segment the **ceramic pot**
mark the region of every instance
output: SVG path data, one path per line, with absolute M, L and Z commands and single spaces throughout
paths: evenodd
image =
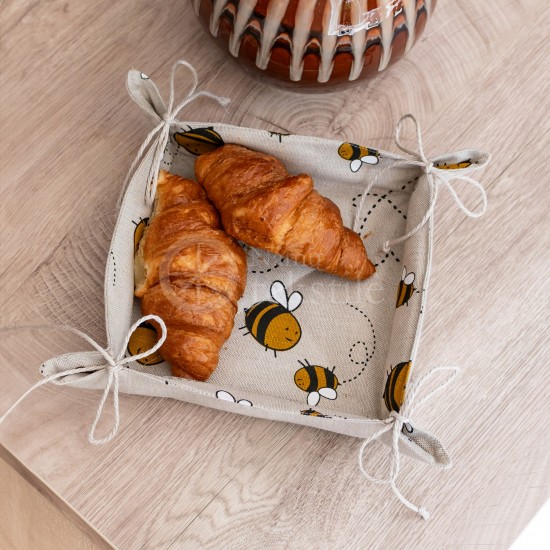
M 364 79 L 381 71 L 407 53 L 419 38 L 436 4 L 436 0 L 192 0 L 196 14 L 206 25 L 209 31 L 234 56 L 248 66 L 283 83 L 319 87 Z

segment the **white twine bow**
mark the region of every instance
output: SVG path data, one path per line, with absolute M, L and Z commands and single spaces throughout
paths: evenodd
M 198 75 L 193 66 L 184 60 L 179 60 L 172 66 L 170 80 L 170 92 L 168 105 L 165 113 L 160 117 L 157 126 L 150 131 L 138 152 L 129 170 L 124 187 L 145 155 L 150 143 L 154 151 L 152 163 L 148 172 L 145 199 L 148 204 L 152 204 L 155 198 L 156 186 L 160 167 L 169 138 L 171 126 L 180 124 L 176 117 L 183 107 L 200 97 L 207 97 L 216 101 L 225 108 L 230 103 L 230 99 L 205 91 L 195 92 L 198 85 Z M 175 74 L 179 66 L 184 66 L 191 72 L 193 83 L 185 98 L 175 106 Z
M 31 328 L 54 328 L 73 333 L 85 340 L 102 355 L 106 362 L 104 366 L 97 366 L 79 367 L 59 372 L 46 377 L 38 382 L 23 394 L 0 418 L 0 425 L 19 404 L 31 393 L 39 387 L 62 377 L 74 374 L 96 372 L 104 369 L 108 370 L 108 379 L 95 416 L 88 435 L 89 443 L 100 445 L 111 441 L 118 431 L 120 423 L 119 402 L 119 374 L 126 364 L 146 357 L 154 353 L 162 346 L 166 339 L 167 331 L 164 321 L 156 315 L 146 315 L 135 322 L 129 330 L 120 352 L 115 358 L 108 350 L 103 348 L 89 336 L 75 328 L 66 325 L 56 326 L 36 326 Z M 126 358 L 125 355 L 130 338 L 139 325 L 148 320 L 154 320 L 160 325 L 162 333 L 156 344 L 151 348 L 141 353 Z M 112 429 L 104 437 L 96 439 L 95 432 L 111 388 L 113 396 L 114 423 Z M 141 374 L 138 370 L 131 373 Z
M 409 165 L 414 165 L 422 167 L 430 185 L 430 204 L 425 214 L 418 224 L 401 237 L 386 241 L 383 246 L 383 252 L 388 253 L 392 247 L 405 241 L 418 232 L 428 221 L 432 215 L 437 201 L 438 191 L 440 186 L 447 188 L 455 202 L 463 213 L 470 217 L 475 218 L 482 216 L 485 212 L 487 207 L 487 195 L 482 185 L 476 180 L 460 173 L 461 171 L 439 169 L 433 161 L 429 161 L 424 151 L 420 125 L 412 114 L 405 114 L 396 125 L 395 140 L 397 147 L 412 157 L 403 162 Z M 454 180 L 460 180 L 468 183 L 479 192 L 482 203 L 481 210 L 475 211 L 470 209 L 462 202 L 451 183 Z M 400 140 L 402 127 L 407 118 L 412 120 L 416 128 L 417 150 L 415 151 L 407 148 L 402 145 Z
M 429 520 L 429 513 L 426 509 L 411 502 L 400 492 L 396 485 L 400 467 L 400 460 L 399 441 L 403 426 L 411 423 L 410 419 L 413 415 L 415 409 L 430 399 L 450 384 L 460 371 L 458 367 L 441 366 L 433 369 L 424 375 L 415 383 L 411 385 L 407 390 L 404 402 L 399 411 L 391 411 L 388 418 L 383 421 L 385 425 L 378 431 L 364 441 L 360 448 L 358 457 L 360 471 L 370 481 L 376 484 L 388 484 L 402 504 L 417 513 L 425 520 Z M 365 449 L 375 440 L 391 429 L 392 434 L 390 471 L 387 478 L 380 478 L 371 475 L 364 469 L 363 458 Z M 416 395 L 423 385 L 435 374 L 442 371 L 452 371 L 451 375 L 415 404 Z

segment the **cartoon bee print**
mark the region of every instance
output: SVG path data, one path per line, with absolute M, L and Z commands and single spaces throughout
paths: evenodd
M 308 393 L 307 402 L 310 407 L 316 406 L 319 402 L 321 397 L 334 401 L 337 397 L 336 389 L 339 384 L 338 380 L 334 372 L 324 367 L 312 365 L 305 359 L 305 363 L 298 361 L 302 367 L 294 374 L 294 381 L 298 388 Z
M 173 135 L 176 142 L 190 153 L 197 156 L 210 152 L 225 144 L 222 138 L 212 127 L 202 128 L 194 128 L 189 127 L 189 130 L 182 132 L 178 132 Z
M 404 401 L 406 385 L 410 373 L 411 365 L 411 361 L 398 363 L 388 374 L 385 389 L 383 395 L 386 407 L 390 411 L 398 412 Z
M 309 409 L 300 411 L 302 415 L 318 417 L 323 418 L 332 418 L 329 416 L 324 414 L 314 410 L 315 409 L 310 408 Z
M 140 324 L 132 334 L 128 342 L 127 351 L 130 356 L 136 355 L 152 348 L 157 343 L 158 339 L 157 333 L 153 325 L 145 321 L 144 323 Z M 161 363 L 165 361 L 157 349 L 157 352 L 136 361 L 141 364 L 150 366 Z
M 448 164 L 443 163 L 441 164 L 437 163 L 433 165 L 437 168 L 445 170 L 454 170 L 468 168 L 472 164 L 470 160 L 469 160 L 458 163 Z
M 369 164 L 373 165 L 378 164 L 380 155 L 378 151 L 373 149 L 350 143 L 344 143 L 339 147 L 338 152 L 339 156 L 345 160 L 350 161 L 350 170 L 355 173 L 361 168 L 363 164 Z
M 136 254 L 138 250 L 140 242 L 143 236 L 145 229 L 148 224 L 149 218 L 143 218 L 138 222 L 133 222 L 136 226 L 134 233 L 134 254 Z
M 301 337 L 301 328 L 293 313 L 302 303 L 303 297 L 301 293 L 297 291 L 288 296 L 284 284 L 280 281 L 276 281 L 271 284 L 270 292 L 274 301 L 263 301 L 255 304 L 245 311 L 245 325 L 241 329 L 249 329 L 244 335 L 251 334 L 256 341 L 267 349 L 273 350 L 276 358 L 278 351 L 285 351 L 294 347 L 299 341 Z
M 415 274 L 412 272 L 408 273 L 406 268 L 404 266 L 401 280 L 398 286 L 396 305 L 396 309 L 404 305 L 408 305 L 409 301 L 416 290 L 414 286 Z
M 249 407 L 253 406 L 251 402 L 250 401 L 245 399 L 241 399 L 237 401 L 234 396 L 230 393 L 226 391 L 222 390 L 220 390 L 216 392 L 216 396 L 217 398 L 225 401 L 234 402 L 244 406 L 249 406 Z

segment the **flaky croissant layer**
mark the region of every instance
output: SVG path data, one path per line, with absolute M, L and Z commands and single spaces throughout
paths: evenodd
M 204 187 L 209 198 L 220 212 L 223 226 L 227 233 L 249 245 L 282 255 L 320 270 L 353 280 L 362 280 L 372 275 L 375 271 L 374 265 L 369 260 L 362 240 L 356 233 L 344 226 L 339 209 L 332 201 L 322 196 L 315 190 L 312 178 L 308 174 L 289 175 L 283 163 L 274 157 L 236 145 L 226 145 L 197 158 L 195 165 L 195 171 L 198 182 Z
M 136 286 L 135 295 L 141 299 L 141 308 L 144 315 L 155 314 L 161 317 L 167 325 L 167 338 L 160 351 L 164 359 L 170 363 L 174 375 L 205 381 L 217 366 L 220 349 L 231 333 L 237 308 L 237 302 L 244 292 L 246 280 L 246 256 L 242 248 L 221 228 L 217 212 L 208 200 L 204 191 L 197 183 L 161 170 L 158 181 L 154 209 L 139 245 L 135 259 Z

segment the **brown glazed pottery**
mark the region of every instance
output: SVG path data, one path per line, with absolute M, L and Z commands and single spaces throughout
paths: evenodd
M 212 34 L 234 56 L 246 65 L 283 83 L 319 88 L 364 79 L 377 73 L 407 53 L 423 32 L 425 25 L 435 6 L 437 0 L 192 0 L 196 13 Z

